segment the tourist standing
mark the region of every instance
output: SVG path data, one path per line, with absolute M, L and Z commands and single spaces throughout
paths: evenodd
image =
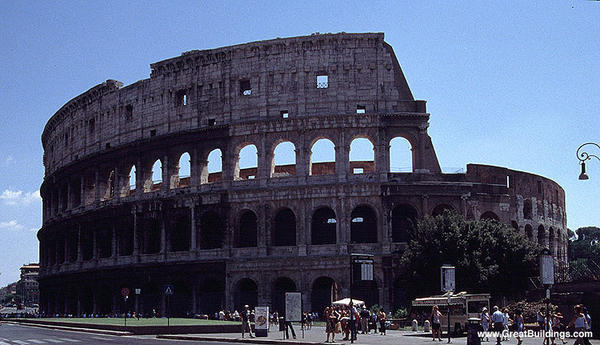
M 370 317 L 370 313 L 368 309 L 363 305 L 362 309 L 360 313 L 360 318 L 362 334 L 367 334 L 369 330 L 368 325 Z
M 522 340 L 520 336 L 519 337 L 519 333 L 523 332 L 524 328 L 524 319 L 520 310 L 517 310 L 515 313 L 513 323 L 514 321 L 515 327 L 515 331 L 518 332 L 516 338 L 518 342 L 517 345 L 521 345 L 522 344 Z
M 441 320 L 442 314 L 439 310 L 438 306 L 436 305 L 435 304 L 432 308 L 432 312 L 430 316 L 430 320 L 432 324 L 432 336 L 434 342 L 437 334 L 439 342 L 440 341 L 442 341 L 441 336 Z
M 500 345 L 501 339 L 501 333 L 503 332 L 504 328 L 504 317 L 503 313 L 499 310 L 498 306 L 494 306 L 493 311 L 494 309 L 494 312 L 491 317 L 491 320 L 493 324 L 493 330 L 497 332 L 498 332 L 497 341 L 496 345 Z
M 587 327 L 587 321 L 585 316 L 583 313 L 583 309 L 581 305 L 576 305 L 574 308 L 574 315 L 571 321 L 567 327 L 574 327 L 575 332 L 579 332 L 578 333 L 586 331 Z M 582 334 L 576 334 L 578 335 L 574 345 L 583 345 L 584 343 L 583 337 L 579 336 Z
M 248 332 L 250 338 L 254 338 L 254 336 L 251 329 L 250 322 L 250 316 L 249 305 L 244 305 L 244 309 L 240 315 L 242 323 L 242 338 L 246 337 L 245 336 L 245 332 Z
M 485 336 L 486 341 L 489 341 L 489 338 L 487 336 L 487 332 L 489 331 L 490 323 L 490 317 L 489 312 L 487 307 L 484 307 L 481 314 L 481 321 L 482 327 L 485 333 L 486 333 L 486 338 Z M 483 342 L 483 337 L 481 339 Z
M 385 335 L 386 335 L 386 324 L 387 318 L 383 308 L 381 308 L 378 316 L 380 327 L 380 334 Z

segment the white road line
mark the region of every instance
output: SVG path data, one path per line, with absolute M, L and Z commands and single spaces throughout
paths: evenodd
M 63 343 L 64 341 L 56 339 L 49 338 L 47 339 L 42 339 L 48 342 L 55 343 Z
M 25 345 L 29 344 L 28 342 L 20 340 L 11 340 L 11 342 L 16 343 L 21 345 Z
M 47 342 L 45 341 L 34 339 L 29 339 L 26 341 L 31 342 L 38 344 L 44 344 Z
M 109 338 L 94 336 L 89 337 L 94 339 L 106 341 L 110 341 L 113 340 Z
M 59 338 L 57 339 L 63 340 L 69 342 L 80 342 L 80 340 L 76 340 L 67 338 Z
M 0 340 L 0 345 L 9 345 L 11 344 L 1 341 Z

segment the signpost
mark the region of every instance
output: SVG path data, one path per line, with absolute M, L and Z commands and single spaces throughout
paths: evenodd
M 166 297 L 166 303 L 167 325 L 169 328 L 170 324 L 170 296 L 174 294 L 174 286 L 171 284 L 165 284 L 167 285 L 163 285 L 163 292 Z
M 350 315 L 351 343 L 354 343 L 357 334 L 355 316 L 353 310 L 354 305 L 352 299 L 352 288 L 354 280 L 354 271 L 360 272 L 360 280 L 366 281 L 373 281 L 373 271 L 374 259 L 372 254 L 365 254 L 351 253 L 350 286 L 350 303 L 349 301 Z
M 452 294 L 455 289 L 455 267 L 450 265 L 442 265 L 440 269 L 440 276 L 441 290 L 448 293 L 448 343 L 451 343 L 450 329 L 450 314 L 451 310 L 450 308 L 451 298 Z
M 123 296 L 125 304 L 124 322 L 124 326 L 126 327 L 127 313 L 127 300 L 129 296 L 130 292 L 129 288 L 125 287 L 121 289 L 121 295 Z
M 551 292 L 551 288 L 554 283 L 554 260 L 550 251 L 548 248 L 542 250 L 539 258 L 540 280 L 543 285 L 544 285 L 546 294 L 546 312 L 544 332 L 549 332 L 549 307 Z M 549 337 L 544 336 L 544 345 L 549 341 Z

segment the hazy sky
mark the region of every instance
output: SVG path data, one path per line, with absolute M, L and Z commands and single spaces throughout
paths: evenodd
M 447 168 L 465 168 L 467 163 L 483 163 L 536 173 L 558 182 L 566 191 L 568 227 L 572 229 L 588 225 L 600 225 L 598 198 L 600 183 L 600 161 L 588 163 L 589 181 L 578 181 L 579 167 L 575 152 L 579 145 L 588 141 L 600 142 L 600 86 L 600 2 L 577 0 L 555 1 L 359 1 L 296 2 L 202 1 L 119 1 L 35 2 L 0 0 L 0 287 L 17 280 L 19 265 L 38 260 L 37 232 L 41 224 L 41 205 L 39 189 L 44 174 L 40 136 L 48 119 L 68 100 L 109 78 L 129 84 L 149 77 L 151 63 L 180 55 L 184 50 L 205 49 L 273 38 L 332 32 L 384 32 L 386 41 L 392 45 L 415 98 L 426 100 L 431 117 L 429 130 L 441 165 Z

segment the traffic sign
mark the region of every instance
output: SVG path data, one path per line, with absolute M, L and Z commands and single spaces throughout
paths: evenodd
M 127 287 L 121 289 L 121 295 L 124 297 L 128 297 L 130 293 L 130 292 L 129 288 L 125 288 Z
M 173 285 L 169 285 L 164 285 L 163 287 L 163 291 L 165 295 L 173 295 L 174 293 L 174 289 Z

